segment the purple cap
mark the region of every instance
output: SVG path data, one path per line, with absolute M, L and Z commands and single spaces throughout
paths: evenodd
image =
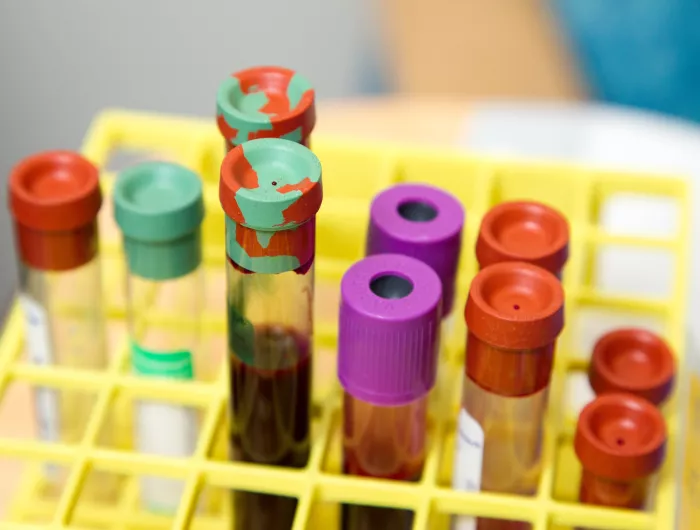
M 364 258 L 350 267 L 341 281 L 341 297 L 338 342 L 338 377 L 345 391 L 357 399 L 378 405 L 398 405 L 408 403 L 428 393 L 435 383 L 441 315 L 441 281 L 431 267 L 411 257 L 397 254 L 383 254 Z
M 392 187 L 377 195 L 372 202 L 366 250 L 366 255 L 389 253 L 398 253 L 416 258 L 431 266 L 439 275 L 443 288 L 443 313 L 446 317 L 451 311 L 454 303 L 455 285 L 461 245 L 461 237 L 465 214 L 460 202 L 450 194 L 431 186 L 420 184 L 401 184 Z

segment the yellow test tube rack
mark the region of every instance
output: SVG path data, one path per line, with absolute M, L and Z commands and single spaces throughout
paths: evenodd
M 458 152 L 406 146 L 358 143 L 314 136 L 312 148 L 323 164 L 324 204 L 318 218 L 317 253 L 317 315 L 313 445 L 306 469 L 285 469 L 226 462 L 225 428 L 228 380 L 225 369 L 224 222 L 218 199 L 218 171 L 224 145 L 213 121 L 109 110 L 96 118 L 80 151 L 101 168 L 104 194 L 109 195 L 114 177 L 109 165 L 118 151 L 164 156 L 196 170 L 205 181 L 206 218 L 203 226 L 209 302 L 202 318 L 205 344 L 213 369 L 190 383 L 137 379 L 129 373 L 127 341 L 122 326 L 125 315 L 121 242 L 107 206 L 100 217 L 106 311 L 113 331 L 113 356 L 109 370 L 101 375 L 75 369 L 34 367 L 26 363 L 23 353 L 23 328 L 18 306 L 14 305 L 0 340 L 0 389 L 5 400 L 12 385 L 47 386 L 63 391 L 84 391 L 94 398 L 91 418 L 83 428 L 81 441 L 72 445 L 0 436 L 0 460 L 25 461 L 24 471 L 11 488 L 2 529 L 219 529 L 231 515 L 226 490 L 239 489 L 297 497 L 299 501 L 293 530 L 337 528 L 338 506 L 344 502 L 405 508 L 415 511 L 414 530 L 447 529 L 450 515 L 465 514 L 530 522 L 535 530 L 566 530 L 580 526 L 610 530 L 670 530 L 680 522 L 677 507 L 682 497 L 683 483 L 700 474 L 681 471 L 681 462 L 700 462 L 683 457 L 689 385 L 682 378 L 664 412 L 669 426 L 669 453 L 660 475 L 650 512 L 633 512 L 580 505 L 576 501 L 580 469 L 571 447 L 576 415 L 566 403 L 572 380 L 585 374 L 589 346 L 595 338 L 590 315 L 616 325 L 654 322 L 678 355 L 678 374 L 686 374 L 685 332 L 690 204 L 688 184 L 681 179 L 615 173 L 568 166 L 509 163 L 472 157 Z M 431 421 L 428 454 L 421 481 L 410 484 L 343 476 L 340 472 L 340 390 L 335 378 L 336 311 L 338 282 L 349 265 L 362 257 L 370 202 L 375 193 L 397 182 L 428 182 L 449 191 L 462 201 L 467 212 L 457 298 L 462 306 L 476 265 L 473 249 L 480 221 L 490 206 L 504 200 L 535 199 L 556 207 L 567 215 L 572 228 L 571 257 L 564 274 L 567 325 L 558 345 L 543 452 L 543 470 L 537 494 L 533 498 L 452 491 L 450 484 L 455 422 Z M 196 452 L 187 460 L 140 455 L 133 450 L 132 404 L 139 399 L 153 399 L 194 407 L 202 413 Z M 600 257 L 607 247 L 635 253 L 667 253 L 675 269 L 665 297 L 609 292 L 600 285 Z M 673 202 L 677 216 L 677 229 L 666 237 L 643 237 L 606 231 L 600 219 L 608 201 L 630 193 Z M 138 478 L 148 474 L 182 479 L 186 484 L 178 513 L 168 516 L 143 512 L 138 503 Z M 446 340 L 453 374 L 443 405 L 457 412 L 462 375 L 465 326 L 459 317 L 458 324 Z M 120 478 L 112 499 L 102 501 L 90 495 L 93 474 L 114 474 Z M 47 461 L 65 467 L 67 478 L 62 491 L 50 492 L 42 482 L 42 467 Z M 112 445 L 102 445 L 100 433 L 107 422 L 113 422 L 119 437 Z M 153 293 L 151 315 L 158 322 L 158 293 Z M 687 525 L 692 510 L 682 510 Z M 162 327 L 178 323 L 161 321 Z

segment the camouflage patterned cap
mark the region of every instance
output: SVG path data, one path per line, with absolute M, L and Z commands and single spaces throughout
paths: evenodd
M 250 140 L 262 138 L 283 138 L 303 144 L 315 125 L 315 92 L 307 79 L 290 69 L 270 66 L 252 68 L 234 73 L 220 85 L 217 95 L 217 123 L 221 133 L 228 143 L 234 146 Z
M 317 157 L 307 148 L 297 143 L 281 139 L 260 139 L 244 143 L 229 152 L 222 163 L 219 193 L 221 204 L 227 216 L 234 222 L 256 230 L 276 231 L 294 228 L 302 224 L 314 216 L 320 208 L 322 200 L 321 165 Z
M 250 141 L 236 147 L 227 154 L 221 166 L 219 196 L 222 207 L 226 215 L 226 247 L 229 258 L 242 267 L 255 272 L 277 273 L 302 267 L 313 257 L 315 245 L 315 225 L 313 221 L 322 201 L 321 165 L 318 159 L 309 149 L 298 143 L 281 139 L 259 139 Z

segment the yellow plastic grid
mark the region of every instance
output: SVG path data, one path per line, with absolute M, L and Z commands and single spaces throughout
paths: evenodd
M 242 489 L 298 497 L 299 503 L 293 530 L 336 528 L 340 502 L 408 508 L 415 511 L 414 529 L 448 528 L 449 514 L 467 514 L 532 522 L 534 530 L 565 530 L 576 526 L 609 530 L 673 529 L 680 488 L 679 469 L 685 399 L 682 385 L 664 410 L 670 431 L 670 451 L 658 482 L 653 511 L 642 513 L 583 506 L 575 502 L 579 470 L 570 443 L 576 420 L 565 399 L 571 376 L 585 372 L 587 351 L 581 349 L 596 337 L 583 321 L 593 312 L 616 322 L 654 321 L 678 354 L 679 374 L 685 373 L 684 331 L 689 210 L 688 188 L 683 180 L 589 171 L 582 168 L 510 164 L 470 157 L 453 152 L 313 138 L 313 147 L 324 167 L 324 204 L 318 220 L 316 362 L 314 436 L 308 468 L 292 470 L 225 462 L 221 455 L 227 400 L 227 379 L 222 359 L 224 352 L 223 216 L 218 202 L 217 177 L 224 145 L 212 121 L 108 110 L 94 121 L 81 151 L 103 170 L 104 191 L 108 195 L 114 175 L 107 168 L 116 151 L 161 153 L 199 171 L 206 183 L 207 216 L 204 226 L 206 276 L 212 300 L 202 318 L 205 341 L 214 352 L 217 376 L 190 383 L 156 382 L 132 377 L 128 372 L 128 352 L 122 331 L 108 372 L 99 375 L 75 369 L 34 367 L 24 362 L 22 318 L 14 305 L 0 342 L 0 388 L 5 395 L 12 384 L 46 385 L 64 390 L 84 390 L 95 394 L 95 404 L 79 445 L 48 444 L 29 439 L 0 438 L 0 458 L 30 461 L 8 511 L 7 529 L 118 528 L 222 528 L 223 519 L 231 516 L 223 489 Z M 334 310 L 339 280 L 348 266 L 362 256 L 370 200 L 377 191 L 400 181 L 427 181 L 460 197 L 467 211 L 458 300 L 463 302 L 476 267 L 473 250 L 480 219 L 491 205 L 507 199 L 532 198 L 551 204 L 567 214 L 572 225 L 571 258 L 563 277 L 567 296 L 567 326 L 559 342 L 543 451 L 544 466 L 537 495 L 532 498 L 451 491 L 450 486 L 454 422 L 431 421 L 428 454 L 421 482 L 412 484 L 348 477 L 339 474 L 339 391 L 333 365 L 336 330 Z M 186 460 L 139 455 L 131 449 L 130 403 L 141 398 L 191 405 L 203 411 L 196 454 Z M 605 292 L 597 286 L 596 260 L 605 247 L 668 253 L 674 260 L 675 273 L 667 298 L 657 298 Z M 678 229 L 666 238 L 644 238 L 606 233 L 599 221 L 601 210 L 610 197 L 628 193 L 667 198 L 677 205 Z M 123 269 L 119 238 L 106 207 L 101 222 L 107 316 L 116 325 L 124 318 Z M 146 474 L 182 478 L 186 483 L 182 501 L 174 518 L 140 511 L 136 477 Z M 92 505 L 85 498 L 87 477 L 94 471 L 118 472 L 126 477 L 113 502 Z M 456 418 L 462 375 L 464 325 L 461 318 L 447 344 L 454 374 L 446 394 Z M 65 465 L 70 471 L 62 495 L 44 499 L 38 463 L 48 461 Z M 98 445 L 100 425 L 116 415 L 126 436 L 118 448 Z

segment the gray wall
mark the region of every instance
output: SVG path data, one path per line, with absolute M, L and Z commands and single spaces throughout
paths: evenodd
M 280 64 L 299 70 L 314 82 L 320 99 L 346 96 L 380 89 L 383 81 L 377 75 L 376 25 L 369 0 L 276 0 L 243 2 L 236 0 L 0 0 L 0 173 L 4 179 L 15 161 L 33 152 L 51 148 L 77 148 L 92 116 L 104 107 L 113 106 L 207 116 L 213 112 L 215 90 L 220 80 L 234 70 L 257 64 Z M 0 309 L 8 303 L 15 283 L 14 252 L 0 252 Z M 6 207 L 0 208 L 0 243 L 4 249 L 13 249 Z M 6 180 L 2 180 L 1 199 L 6 204 Z

